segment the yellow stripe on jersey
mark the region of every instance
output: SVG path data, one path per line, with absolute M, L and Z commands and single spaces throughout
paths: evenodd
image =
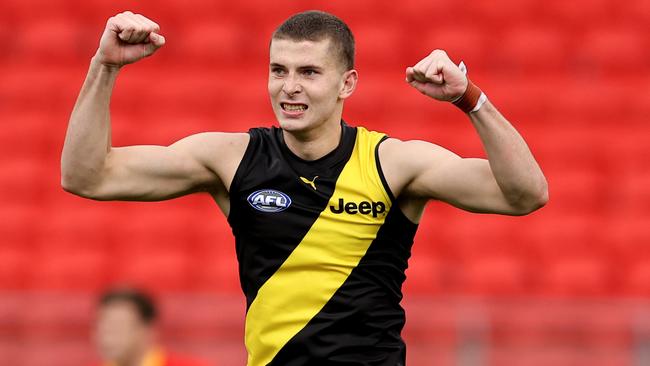
M 384 220 L 391 204 L 389 196 L 384 188 L 376 167 L 375 148 L 385 135 L 358 127 L 355 147 L 351 156 L 337 179 L 335 190 L 326 208 L 320 214 L 308 232 L 282 265 L 260 288 L 247 313 L 245 342 L 248 352 L 248 366 L 266 366 L 275 356 L 325 305 L 346 280 L 368 250 Z M 344 210 L 337 209 L 346 205 L 350 209 Z

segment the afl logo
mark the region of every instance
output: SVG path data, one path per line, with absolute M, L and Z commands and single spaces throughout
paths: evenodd
M 281 212 L 288 208 L 292 202 L 289 196 L 279 191 L 268 189 L 264 189 L 253 192 L 249 195 L 247 199 L 250 205 L 258 211 L 267 212 Z

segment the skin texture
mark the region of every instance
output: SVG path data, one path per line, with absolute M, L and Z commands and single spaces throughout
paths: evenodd
M 143 145 L 120 147 L 112 147 L 109 105 L 112 91 L 119 72 L 123 66 L 149 56 L 164 44 L 164 37 L 158 33 L 157 25 L 140 15 L 128 11 L 109 18 L 97 51 L 91 62 L 88 74 L 71 115 L 61 158 L 61 183 L 64 190 L 83 197 L 99 200 L 118 200 L 155 201 L 168 199 L 199 191 L 209 192 L 227 216 L 229 209 L 227 190 L 248 142 L 248 134 L 242 133 L 231 134 L 212 132 L 201 133 L 184 138 L 168 146 Z
M 103 360 L 114 363 L 120 366 L 140 365 L 146 354 L 154 345 L 154 332 L 150 325 L 145 324 L 139 316 L 134 305 L 125 301 L 118 301 L 102 306 L 98 311 L 94 337 L 99 353 Z
M 315 160 L 338 146 L 341 130 L 340 123 L 343 107 L 343 101 L 353 93 L 358 79 L 357 70 L 345 70 L 340 59 L 331 55 L 335 52 L 328 38 L 317 42 L 274 39 L 270 47 L 270 64 L 268 89 L 273 109 L 277 119 L 284 132 L 284 139 L 290 149 L 304 160 Z M 306 104 L 308 108 L 303 114 L 296 116 L 286 115 L 281 106 L 281 102 Z
M 167 199 L 199 191 L 209 192 L 225 214 L 229 213 L 228 189 L 248 143 L 248 134 L 207 132 L 186 137 L 169 146 L 141 146 L 112 147 L 111 142 L 109 105 L 111 93 L 119 71 L 123 66 L 153 54 L 165 41 L 157 25 L 141 15 L 125 12 L 110 18 L 70 119 L 61 159 L 62 185 L 65 190 L 81 196 L 99 200 L 131 200 L 150 201 Z M 379 156 L 385 176 L 403 211 L 411 221 L 418 222 L 428 199 L 442 200 L 467 211 L 513 215 L 524 215 L 542 207 L 548 200 L 547 184 L 544 176 L 522 137 L 488 100 L 479 111 L 468 115 L 484 146 L 488 159 L 463 158 L 430 142 L 389 139 L 380 145 Z M 344 102 L 354 92 L 358 79 L 356 70 L 345 70 L 327 38 L 316 42 L 275 39 L 271 42 L 268 90 L 272 106 L 288 147 L 297 155 L 307 160 L 318 159 L 336 148 L 340 139 L 340 124 Z M 467 87 L 467 78 L 442 50 L 435 50 L 415 65 L 406 69 L 405 79 L 412 87 L 432 100 L 446 102 L 454 100 L 463 94 Z M 307 105 L 303 113 L 285 113 L 282 103 Z

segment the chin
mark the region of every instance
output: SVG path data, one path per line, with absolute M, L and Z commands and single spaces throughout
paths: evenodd
M 309 122 L 308 122 L 303 119 L 295 119 L 281 118 L 277 118 L 279 124 L 282 129 L 289 132 L 299 132 L 307 130 L 310 126 Z

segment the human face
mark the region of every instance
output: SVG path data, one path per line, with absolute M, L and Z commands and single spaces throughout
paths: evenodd
M 355 70 L 345 70 L 337 54 L 332 51 L 330 38 L 319 41 L 297 41 L 286 39 L 273 39 L 270 48 L 270 64 L 268 84 L 268 88 L 273 110 L 280 125 L 287 132 L 307 132 L 328 123 L 339 123 L 341 119 L 343 100 L 351 95 L 356 85 L 357 75 Z
M 151 339 L 151 327 L 143 322 L 133 304 L 125 301 L 116 301 L 103 306 L 99 309 L 97 318 L 95 338 L 100 355 L 104 360 L 120 364 L 131 362 L 145 350 Z

